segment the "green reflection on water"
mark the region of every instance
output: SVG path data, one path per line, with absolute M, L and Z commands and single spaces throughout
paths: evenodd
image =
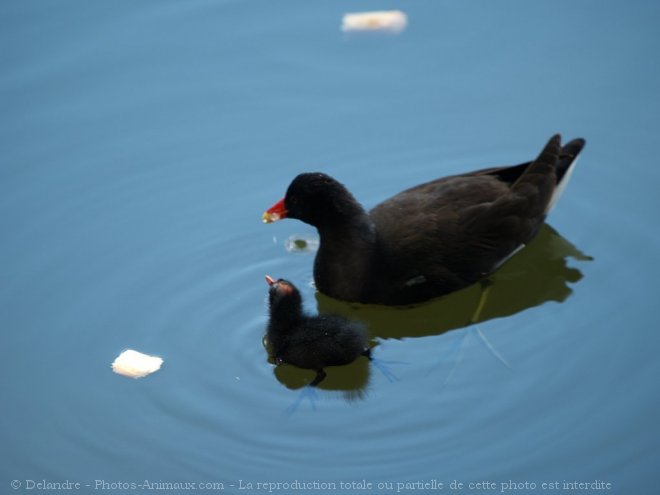
M 436 335 L 490 319 L 509 316 L 549 301 L 564 302 L 570 295 L 573 289 L 568 285 L 577 282 L 582 278 L 582 273 L 569 265 L 569 259 L 584 261 L 592 259 L 583 253 L 549 226 L 545 224 L 532 242 L 488 278 L 488 292 L 477 319 L 474 320 L 483 290 L 483 284 L 478 283 L 464 289 L 419 305 L 404 307 L 393 307 L 347 303 L 335 300 L 317 292 L 316 296 L 319 312 L 338 314 L 367 323 L 372 338 L 400 338 Z
M 549 301 L 564 302 L 574 291 L 569 285 L 578 282 L 584 275 L 576 268 L 569 266 L 569 260 L 587 261 L 592 260 L 546 223 L 532 242 L 487 279 L 486 283 L 478 283 L 459 291 L 419 305 L 404 307 L 394 307 L 348 303 L 336 300 L 317 292 L 316 296 L 319 313 L 342 315 L 351 319 L 364 322 L 368 327 L 372 339 L 397 339 L 437 335 L 496 318 L 507 317 Z M 362 397 L 369 381 L 370 371 L 369 360 L 361 358 L 350 365 L 327 368 L 327 378 L 318 385 L 320 389 L 346 391 L 348 400 Z M 295 389 L 303 387 L 313 379 L 315 372 L 285 365 L 276 367 L 274 372 L 277 379 L 288 388 Z

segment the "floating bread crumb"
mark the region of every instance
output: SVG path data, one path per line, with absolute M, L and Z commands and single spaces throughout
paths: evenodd
M 140 378 L 146 376 L 159 370 L 163 362 L 162 358 L 156 356 L 152 356 L 133 350 L 129 349 L 122 352 L 115 360 L 112 364 L 112 368 L 115 373 L 132 378 Z
M 378 11 L 354 13 L 348 13 L 344 15 L 341 29 L 346 32 L 353 31 L 385 31 L 395 33 L 403 32 L 407 25 L 407 17 L 404 12 L 397 10 L 389 11 Z

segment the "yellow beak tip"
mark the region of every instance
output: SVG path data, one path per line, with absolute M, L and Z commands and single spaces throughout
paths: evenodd
M 272 213 L 266 212 L 262 215 L 262 219 L 263 223 L 272 223 L 280 219 L 280 215 L 276 213 Z

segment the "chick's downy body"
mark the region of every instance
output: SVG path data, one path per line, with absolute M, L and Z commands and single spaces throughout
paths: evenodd
M 349 364 L 362 355 L 369 357 L 369 350 L 367 330 L 362 324 L 348 320 L 340 316 L 328 315 L 310 316 L 303 311 L 301 295 L 295 286 L 286 280 L 277 280 L 267 277 L 269 285 L 269 306 L 270 316 L 267 328 L 267 339 L 273 355 L 278 364 L 287 363 L 298 367 L 317 371 L 318 384 L 326 374 L 322 371 L 325 367 Z

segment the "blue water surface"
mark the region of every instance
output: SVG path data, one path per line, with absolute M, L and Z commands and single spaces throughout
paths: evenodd
M 252 493 L 579 493 L 656 494 L 660 483 L 660 369 L 656 303 L 660 245 L 657 142 L 660 135 L 660 3 L 648 1 L 363 1 L 22 1 L 0 2 L 0 273 L 1 493 L 58 492 L 68 480 L 83 493 L 203 492 Z M 315 293 L 312 282 L 313 250 L 288 249 L 290 239 L 315 239 L 315 229 L 293 220 L 263 226 L 260 214 L 280 198 L 297 172 L 322 170 L 341 180 L 368 208 L 404 188 L 447 174 L 531 160 L 553 133 L 588 139 L 571 183 L 538 239 L 498 272 L 485 305 L 477 312 L 482 289 L 476 286 L 417 308 L 374 308 L 338 303 Z M 314 374 L 269 362 L 262 340 L 266 321 L 264 274 L 290 279 L 302 289 L 307 310 L 340 312 L 367 322 L 377 356 L 399 380 L 392 380 L 365 361 L 330 370 L 314 401 L 300 394 Z M 399 8 L 409 15 L 409 27 L 400 34 L 341 33 L 344 12 Z M 161 371 L 136 381 L 112 373 L 110 363 L 127 347 L 164 358 Z

